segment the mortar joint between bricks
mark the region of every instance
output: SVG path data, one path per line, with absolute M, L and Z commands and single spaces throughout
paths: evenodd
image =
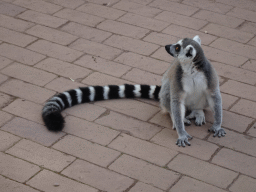
M 123 191 L 126 192 L 130 191 L 130 189 L 136 185 L 139 181 L 140 180 L 135 179 L 132 185 L 125 190 Z
M 228 190 L 229 190 L 229 189 L 238 179 L 241 174 L 240 171 L 237 176 L 238 177 L 235 177 L 233 181 L 225 188 Z
M 249 135 L 248 135 L 248 131 L 252 128 L 254 127 L 252 126 L 256 123 L 256 119 L 254 119 L 251 124 L 249 124 L 245 131 L 242 133 L 246 135 L 246 136 L 251 136 Z M 255 126 L 255 128 L 256 128 L 256 127 Z

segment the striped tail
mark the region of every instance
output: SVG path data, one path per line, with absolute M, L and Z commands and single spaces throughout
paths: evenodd
M 160 86 L 150 85 L 132 85 L 126 84 L 124 85 L 95 86 L 76 88 L 78 89 L 73 89 L 56 95 L 46 102 L 45 106 L 43 107 L 42 114 L 43 120 L 48 130 L 53 131 L 60 131 L 63 129 L 65 121 L 61 113 L 64 109 L 71 107 L 78 104 L 91 102 L 96 101 L 112 99 L 127 98 L 143 98 L 159 100 Z

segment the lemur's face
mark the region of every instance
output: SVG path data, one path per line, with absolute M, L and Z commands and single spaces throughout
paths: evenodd
M 191 63 L 196 56 L 199 51 L 201 42 L 199 36 L 196 36 L 192 39 L 190 39 L 186 38 L 179 41 L 175 44 L 167 45 L 165 47 L 166 51 L 172 56 L 176 58 L 182 63 Z

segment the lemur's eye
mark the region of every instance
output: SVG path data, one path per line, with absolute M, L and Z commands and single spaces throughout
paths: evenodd
M 179 52 L 180 50 L 180 45 L 178 43 L 175 48 L 176 52 Z

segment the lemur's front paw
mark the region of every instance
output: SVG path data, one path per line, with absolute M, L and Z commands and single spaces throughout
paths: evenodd
M 207 131 L 212 132 L 214 133 L 213 137 L 219 136 L 217 137 L 221 138 L 219 137 L 224 137 L 226 133 L 224 129 L 222 128 L 218 128 L 212 127 Z
M 191 145 L 188 140 L 193 138 L 192 137 L 192 135 L 191 137 L 188 133 L 184 133 L 181 137 L 180 135 L 176 143 L 176 146 L 177 144 L 180 148 L 180 146 L 185 147 L 186 145 L 190 146 Z

